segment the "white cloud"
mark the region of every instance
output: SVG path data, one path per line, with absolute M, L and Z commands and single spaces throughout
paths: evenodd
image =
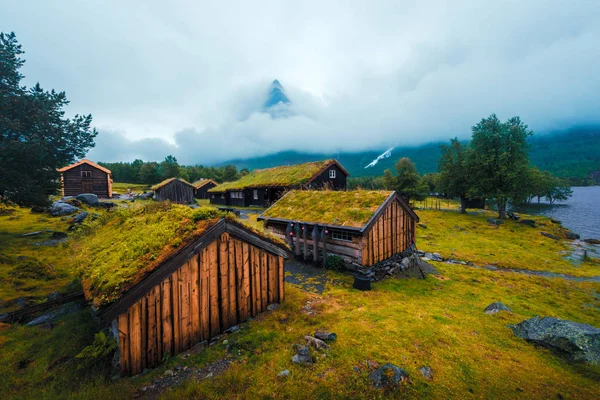
M 287 2 L 170 2 L 62 1 L 13 2 L 3 8 L 0 23 L 4 30 L 14 30 L 26 52 L 26 84 L 40 82 L 44 87 L 65 90 L 71 102 L 69 112 L 92 113 L 100 134 L 90 157 L 97 160 L 161 159 L 171 153 L 184 163 L 207 163 L 289 149 L 317 152 L 322 151 L 378 149 L 457 136 L 468 137 L 470 126 L 494 111 L 503 119 L 517 114 L 537 132 L 574 124 L 599 122 L 600 90 L 600 45 L 599 2 L 533 1 L 474 2 L 470 1 L 387 2 L 331 2 L 323 1 Z M 275 119 L 260 111 L 271 79 L 280 79 L 293 103 L 291 117 Z

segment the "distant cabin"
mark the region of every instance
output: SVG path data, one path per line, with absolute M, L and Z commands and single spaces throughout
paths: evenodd
M 254 171 L 237 181 L 224 183 L 209 190 L 211 204 L 215 204 L 231 206 L 253 206 L 266 207 L 276 202 L 285 192 L 295 189 L 303 189 L 307 190 L 327 188 L 333 190 L 346 190 L 346 183 L 349 173 L 335 160 L 324 160 L 326 161 L 312 162 L 295 165 L 282 166 Z
M 160 201 L 169 201 L 181 204 L 189 204 L 194 202 L 194 186 L 185 180 L 177 178 L 170 178 L 159 183 L 151 188 L 154 192 L 154 199 Z
M 192 184 L 195 189 L 195 199 L 208 199 L 209 195 L 208 190 L 218 185 L 216 182 L 210 179 L 204 179 L 196 181 Z
M 348 267 L 367 267 L 389 258 L 408 249 L 416 241 L 415 230 L 419 218 L 409 206 L 396 192 L 354 190 L 356 191 L 293 191 L 288 193 L 258 217 L 258 221 L 264 221 L 266 230 L 278 237 L 287 241 L 293 246 L 296 256 L 318 263 L 323 260 L 324 248 L 328 255 L 336 255 L 342 257 Z
M 90 193 L 95 194 L 99 197 L 108 198 L 112 197 L 112 186 L 111 171 L 101 166 L 86 159 L 82 159 L 81 161 L 59 169 L 61 175 L 62 193 L 63 196 L 74 196 L 85 193 Z
M 282 243 L 254 231 L 232 220 L 220 219 L 199 221 L 193 231 L 194 238 L 182 235 L 183 241 L 176 248 L 166 243 L 161 254 L 156 258 L 141 260 L 146 263 L 139 266 L 124 264 L 115 266 L 115 274 L 119 274 L 125 284 L 116 287 L 116 298 L 107 295 L 112 289 L 106 288 L 106 276 L 90 275 L 83 280 L 85 297 L 95 304 L 97 316 L 110 325 L 113 335 L 117 338 L 120 369 L 122 375 L 135 375 L 156 366 L 169 357 L 188 350 L 198 343 L 214 338 L 224 331 L 253 317 L 266 310 L 269 304 L 280 303 L 284 300 L 284 259 L 289 257 L 289 249 Z M 112 244 L 111 252 L 125 251 L 117 242 Z

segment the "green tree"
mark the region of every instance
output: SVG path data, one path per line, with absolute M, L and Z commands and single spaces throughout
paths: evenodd
M 468 160 L 468 148 L 462 145 L 456 137 L 450 141 L 450 146 L 442 145 L 442 154 L 439 162 L 440 180 L 440 191 L 447 196 L 460 198 L 460 207 L 461 213 L 465 213 L 469 192 L 471 189 L 472 183 Z
M 157 183 L 160 181 L 160 177 L 158 173 L 158 164 L 155 162 L 148 162 L 143 164 L 140 168 L 139 179 L 140 183 L 151 184 Z
M 180 171 L 180 167 L 178 163 L 176 158 L 171 155 L 168 155 L 163 162 L 160 163 L 159 168 L 159 174 L 162 179 L 167 179 L 179 176 Z
M 495 199 L 497 207 L 499 218 L 505 218 L 507 202 L 511 199 L 522 199 L 527 191 L 527 187 L 523 184 L 528 172 L 528 152 L 527 138 L 533 134 L 519 117 L 514 117 L 503 123 L 493 114 L 486 119 L 482 119 L 477 125 L 472 127 L 471 151 L 469 155 L 469 164 L 473 181 L 470 190 L 486 198 Z
M 69 104 L 65 92 L 46 91 L 38 84 L 29 89 L 20 85 L 23 75 L 19 72 L 25 61 L 20 56 L 24 53 L 14 33 L 0 33 L 0 149 L 0 199 L 10 200 L 22 205 L 44 204 L 48 203 L 48 196 L 56 193 L 60 186 L 59 174 L 57 169 L 85 156 L 88 150 L 94 146 L 94 139 L 98 133 L 91 127 L 92 115 L 75 115 L 72 119 L 66 118 L 64 108 Z
M 395 190 L 401 196 L 408 200 L 412 199 L 421 200 L 425 198 L 427 193 L 427 185 L 422 181 L 420 176 L 418 173 L 415 165 L 409 158 L 403 157 L 395 165 L 397 174 L 395 177 L 389 169 L 385 170 L 383 180 L 385 188 L 389 190 Z

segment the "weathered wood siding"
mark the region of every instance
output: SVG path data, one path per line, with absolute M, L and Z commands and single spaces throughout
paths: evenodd
M 195 198 L 200 199 L 208 199 L 209 195 L 208 190 L 216 186 L 217 185 L 211 182 L 208 182 L 201 187 L 197 189 L 195 189 Z
M 161 201 L 170 201 L 175 203 L 184 204 L 189 204 L 194 202 L 194 188 L 178 180 L 174 180 L 159 189 L 155 191 L 154 199 Z
M 63 196 L 75 196 L 84 193 L 93 193 L 101 197 L 111 197 L 112 193 L 112 186 L 109 174 L 90 165 L 83 163 L 61 173 L 61 177 L 63 188 Z M 90 175 L 92 176 L 84 176 L 84 174 Z
M 208 339 L 239 323 L 264 311 L 269 304 L 284 301 L 284 259 L 225 233 L 156 286 L 117 318 L 121 371 L 122 375 L 134 375 L 159 364 L 167 354 L 176 354 L 187 350 L 197 343 Z
M 415 222 L 399 203 L 398 201 L 394 201 L 389 204 L 369 230 L 364 233 L 362 247 L 362 266 L 369 266 L 388 258 L 407 249 L 410 245 L 415 232 Z

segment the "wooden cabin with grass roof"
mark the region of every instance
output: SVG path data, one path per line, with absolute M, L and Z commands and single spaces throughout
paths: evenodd
M 170 201 L 174 203 L 185 204 L 190 204 L 194 202 L 194 195 L 195 189 L 193 185 L 183 179 L 177 178 L 169 178 L 151 187 L 154 192 L 154 199 L 160 201 Z
M 75 163 L 58 169 L 61 175 L 62 193 L 63 196 L 75 196 L 88 193 L 95 194 L 99 197 L 108 198 L 112 197 L 112 186 L 111 171 L 87 159 L 83 159 Z
M 368 191 L 364 190 L 344 191 L 304 191 L 296 190 L 288 193 L 258 217 L 258 221 L 264 221 L 266 230 L 289 243 L 293 247 L 296 257 L 326 265 L 327 255 L 335 255 L 342 258 L 347 267 L 367 267 L 389 258 L 408 249 L 415 240 L 415 228 L 419 218 L 406 202 L 394 191 Z
M 208 199 L 209 197 L 208 190 L 218 185 L 218 183 L 210 179 L 202 179 L 192 183 L 195 189 L 194 193 L 195 199 Z
M 211 204 L 215 204 L 231 206 L 249 206 L 266 207 L 276 202 L 285 192 L 295 189 L 301 189 L 310 190 L 315 189 L 346 190 L 346 181 L 349 174 L 336 160 L 329 160 L 293 165 L 281 166 L 267 169 L 255 170 L 237 181 L 224 183 L 209 190 Z
M 116 210 L 97 219 L 84 240 L 75 245 L 75 263 L 82 272 L 82 281 L 86 298 L 91 302 L 98 316 L 111 326 L 111 332 L 117 338 L 121 373 L 125 375 L 134 375 L 157 365 L 170 356 L 187 350 L 196 344 L 207 340 L 267 309 L 268 304 L 283 302 L 284 296 L 284 260 L 290 252 L 282 241 L 254 230 L 211 208 L 204 207 L 194 210 L 186 206 L 169 203 L 150 203 L 127 209 Z

